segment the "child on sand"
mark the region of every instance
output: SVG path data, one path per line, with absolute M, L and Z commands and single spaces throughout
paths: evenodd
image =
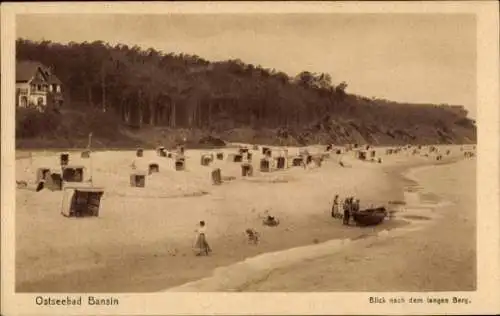
M 200 221 L 199 226 L 195 231 L 197 234 L 195 243 L 194 248 L 197 253 L 196 255 L 199 256 L 203 254 L 208 255 L 211 250 L 206 238 L 206 230 L 205 223 L 204 221 Z

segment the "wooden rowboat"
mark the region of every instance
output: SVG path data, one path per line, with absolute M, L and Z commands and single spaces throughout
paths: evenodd
M 369 209 L 361 210 L 352 214 L 353 218 L 357 225 L 362 226 L 370 226 L 377 225 L 383 222 L 388 213 L 385 207 L 380 207 L 374 208 Z

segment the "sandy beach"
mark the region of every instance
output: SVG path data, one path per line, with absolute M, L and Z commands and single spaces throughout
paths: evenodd
M 294 167 L 268 173 L 258 171 L 259 151 L 253 151 L 254 177 L 242 177 L 239 163 L 216 159 L 210 167 L 200 165 L 200 157 L 206 150 L 186 150 L 186 171 L 175 171 L 172 159 L 160 157 L 153 151 L 146 151 L 144 157 L 136 159 L 134 151 L 94 152 L 91 159 L 83 159 L 77 154 L 71 154 L 70 163 L 85 166 L 87 171 L 91 170 L 94 185 L 105 189 L 98 218 L 67 218 L 61 215 L 63 191 L 36 191 L 18 188 L 16 198 L 16 290 L 22 292 L 148 292 L 180 287 L 187 283 L 210 277 L 217 268 L 228 267 L 249 258 L 303 246 L 324 246 L 324 242 L 335 240 L 354 240 L 333 255 L 306 261 L 276 267 L 266 282 L 248 282 L 242 278 L 243 284 L 217 285 L 217 290 L 266 291 L 285 291 L 384 290 L 374 287 L 383 286 L 388 290 L 428 290 L 444 285 L 443 291 L 455 288 L 464 290 L 473 289 L 475 277 L 469 260 L 459 260 L 465 256 L 475 258 L 475 203 L 467 197 L 475 198 L 475 181 L 465 186 L 453 186 L 453 192 L 447 192 L 446 181 L 456 181 L 449 175 L 474 178 L 475 159 L 447 165 L 432 166 L 453 161 L 463 156 L 459 146 L 440 146 L 441 154 L 449 148 L 452 152 L 437 163 L 434 153 L 427 156 L 412 155 L 410 150 L 387 156 L 384 148 L 376 148 L 377 156 L 383 159 L 382 164 L 358 161 L 352 152 L 338 156 L 332 152 L 321 167 Z M 398 175 L 405 169 L 427 164 L 427 178 L 418 175 L 418 182 L 429 191 L 425 196 L 434 200 L 436 195 L 455 204 L 434 209 L 449 220 L 432 218 L 424 228 L 402 234 L 406 228 L 419 226 L 416 222 L 398 215 L 378 226 L 369 228 L 347 227 L 329 215 L 334 194 L 359 197 L 362 208 L 406 198 L 403 188 L 409 182 Z M 449 283 L 428 276 L 427 283 L 407 282 L 396 275 L 412 264 L 418 276 L 425 268 L 425 254 L 434 254 L 442 248 L 447 248 L 427 264 L 453 264 L 450 270 L 471 276 Z M 58 153 L 34 153 L 31 158 L 17 159 L 16 180 L 28 180 L 32 188 L 38 167 L 58 168 Z M 207 257 L 195 257 L 192 248 L 196 226 L 201 219 L 207 223 L 207 236 L 214 253 Z M 129 187 L 130 165 L 134 160 L 139 169 L 146 171 L 149 163 L 159 163 L 160 172 L 147 176 L 145 188 Z M 359 273 L 368 263 L 370 271 L 391 271 L 396 278 L 381 282 L 378 277 L 361 284 L 353 284 L 351 279 L 361 280 L 360 276 L 348 271 L 353 268 Z M 223 176 L 235 177 L 219 186 L 212 185 L 210 175 L 212 168 L 221 168 Z M 263 226 L 261 218 L 266 210 L 280 219 L 280 226 L 272 228 Z M 248 227 L 260 232 L 262 241 L 257 245 L 249 244 L 245 232 Z M 322 153 L 325 147 L 309 147 L 312 153 Z M 371 237 L 382 231 L 386 232 L 384 240 Z M 404 255 L 387 257 L 387 253 L 404 251 Z M 386 260 L 390 258 L 399 267 L 396 271 Z M 298 148 L 289 148 L 289 155 L 297 154 Z M 237 149 L 222 149 L 226 156 Z M 359 247 L 357 243 L 371 243 L 369 247 Z M 386 264 L 374 264 L 379 256 Z M 463 174 L 454 172 L 455 168 L 466 170 Z M 441 277 L 451 279 L 452 272 Z M 286 276 L 294 273 L 293 282 Z M 340 167 L 339 158 L 347 167 Z
M 344 251 L 317 259 L 305 261 L 287 268 L 273 270 L 265 280 L 242 287 L 241 291 L 358 291 L 382 292 L 387 291 L 429 292 L 446 291 L 474 291 L 476 287 L 476 197 L 474 188 L 475 178 L 475 160 L 470 160 L 442 166 L 414 171 L 414 176 L 425 189 L 437 195 L 443 203 L 441 207 L 430 208 L 431 212 L 438 213 L 435 219 L 421 229 L 394 236 L 390 233 L 384 238 L 373 238 L 362 244 L 345 247 Z

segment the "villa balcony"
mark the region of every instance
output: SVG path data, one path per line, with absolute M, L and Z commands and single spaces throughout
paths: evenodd
M 37 90 L 32 90 L 31 93 L 31 95 L 41 95 L 45 96 L 47 95 L 47 91 Z

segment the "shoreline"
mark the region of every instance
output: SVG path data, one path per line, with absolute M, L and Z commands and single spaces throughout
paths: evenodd
M 426 200 L 421 200 L 421 204 L 430 208 L 433 219 L 427 221 L 416 218 L 416 225 L 399 229 L 394 234 L 390 232 L 382 238 L 373 238 L 362 245 L 353 245 L 343 253 L 335 253 L 305 261 L 289 266 L 276 269 L 262 282 L 250 283 L 242 290 L 248 292 L 266 292 L 285 291 L 289 292 L 330 291 L 360 291 L 379 292 L 410 291 L 414 292 L 465 291 L 476 291 L 476 286 L 475 213 L 474 204 L 466 199 L 451 201 L 445 190 L 435 190 L 439 186 L 430 184 L 426 165 L 407 170 L 414 175 L 412 181 L 418 178 L 418 183 L 423 189 L 421 193 L 428 191 L 435 193 L 439 196 L 434 208 Z M 285 282 L 286 276 L 300 271 L 304 271 L 303 279 L 308 279 L 308 282 L 300 281 L 290 285 Z M 466 214 L 456 213 L 457 206 L 466 201 L 462 209 Z M 405 256 L 388 256 L 404 250 Z M 455 162 L 460 164 L 464 160 Z
M 161 291 L 167 288 L 178 286 L 210 276 L 213 271 L 257 256 L 278 251 L 285 251 L 293 248 L 318 244 L 327 241 L 342 239 L 361 239 L 384 230 L 398 229 L 409 225 L 405 220 L 386 221 L 383 225 L 370 228 L 343 227 L 339 221 L 329 218 L 329 206 L 324 205 L 322 213 L 311 213 L 290 219 L 292 228 L 283 227 L 279 229 L 265 229 L 262 242 L 257 247 L 245 244 L 243 237 L 233 232 L 209 239 L 214 249 L 214 254 L 209 258 L 194 257 L 190 250 L 190 239 L 170 243 L 167 247 L 163 241 L 149 242 L 143 246 L 128 244 L 121 254 L 114 251 L 103 261 L 98 259 L 94 265 L 83 265 L 81 269 L 54 272 L 37 279 L 26 279 L 17 285 L 17 290 L 24 292 L 44 291 L 61 292 L 128 292 L 132 291 L 141 292 Z M 395 181 L 394 170 L 409 169 L 406 165 L 386 167 L 380 172 L 391 178 L 390 186 L 381 192 L 392 193 L 383 197 L 385 201 L 397 199 L 401 196 L 402 187 L 394 192 Z M 209 197 L 197 197 L 199 204 L 209 203 Z M 127 272 L 133 274 L 132 280 L 126 280 L 122 275 Z M 236 186 L 245 186 L 249 183 L 237 182 Z M 306 173 L 306 178 L 314 175 Z M 184 249 L 173 255 L 178 249 Z M 437 163 L 433 160 L 429 165 Z M 421 166 L 421 161 L 415 164 Z
M 396 221 L 403 222 L 395 227 L 382 227 L 369 233 L 343 238 L 333 238 L 319 244 L 311 244 L 257 255 L 232 264 L 228 266 L 219 267 L 213 270 L 211 275 L 201 279 L 193 281 L 177 286 L 164 289 L 162 292 L 244 292 L 249 285 L 264 282 L 276 270 L 285 269 L 289 266 L 298 265 L 302 262 L 320 259 L 337 254 L 347 247 L 354 247 L 368 243 L 374 240 L 383 240 L 393 238 L 414 231 L 423 229 L 425 225 L 430 224 L 406 219 L 394 219 L 386 219 L 385 224 Z M 393 179 L 393 184 L 399 188 L 403 197 L 406 187 L 404 183 L 408 181 L 419 182 L 406 176 L 409 173 L 424 168 L 428 168 L 437 165 L 432 163 L 416 163 L 405 166 L 392 166 L 387 169 Z M 440 165 L 448 165 L 460 162 L 460 158 L 440 163 Z

